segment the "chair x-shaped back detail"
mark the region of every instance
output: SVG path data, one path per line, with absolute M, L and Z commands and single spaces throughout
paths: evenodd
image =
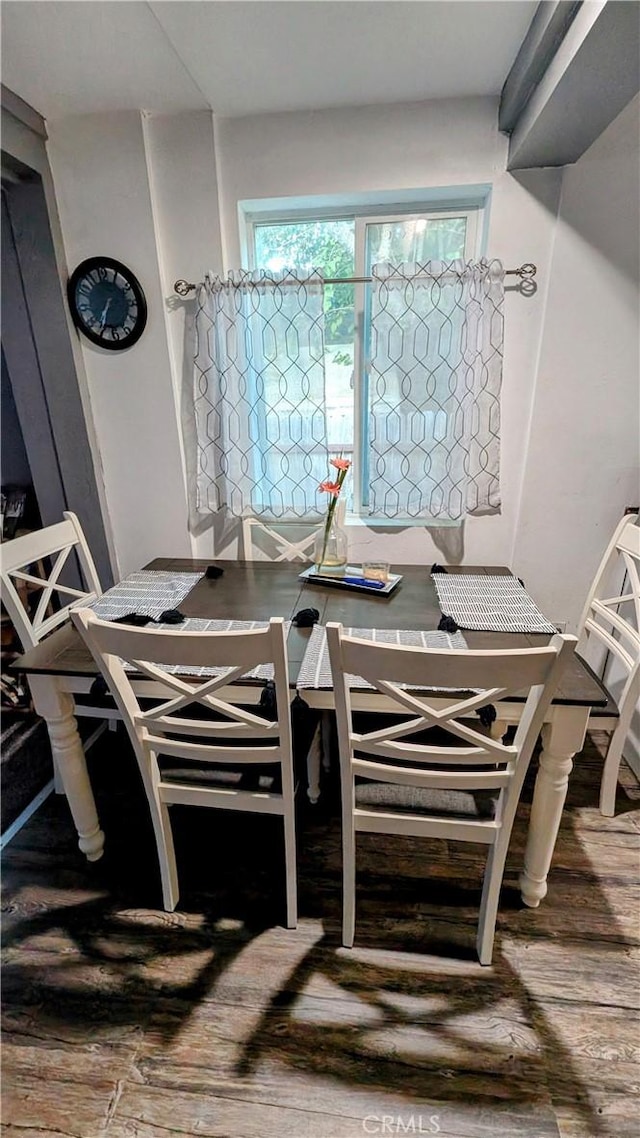
M 293 541 L 288 539 L 284 534 L 278 532 L 265 522 L 257 518 L 247 517 L 242 519 L 242 531 L 243 557 L 248 560 L 254 560 L 255 547 L 253 539 L 253 530 L 257 529 L 267 535 L 274 543 L 276 552 L 273 557 L 264 559 L 276 562 L 291 562 L 295 561 L 308 562 L 312 559 L 315 536 L 315 531 L 301 539 Z
M 47 635 L 66 621 L 73 606 L 83 599 L 88 605 L 102 594 L 99 578 L 78 518 L 72 512 L 65 512 L 63 522 L 17 538 L 0 546 L 0 573 L 3 589 L 3 600 L 25 651 L 35 646 Z M 73 551 L 77 554 L 85 586 L 84 590 L 61 584 L 59 579 Z M 16 584 L 20 582 L 43 588 L 33 617 L 25 607 Z M 55 593 L 70 599 L 56 611 L 46 615 Z M 46 573 L 44 561 L 54 558 L 50 573 Z M 39 575 L 30 570 L 35 566 Z

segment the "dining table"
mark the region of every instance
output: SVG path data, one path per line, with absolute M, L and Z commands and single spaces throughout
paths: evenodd
M 290 622 L 287 639 L 289 676 L 293 699 L 313 628 L 293 624 L 294 615 L 303 609 L 316 608 L 320 625 L 335 620 L 350 628 L 426 631 L 437 630 L 442 614 L 429 566 L 403 564 L 392 569 L 402 578 L 390 595 L 349 590 L 329 583 L 301 581 L 301 563 L 258 561 L 219 561 L 220 575 L 205 574 L 211 562 L 184 558 L 156 558 L 144 570 L 203 574 L 179 606 L 184 617 L 236 621 L 266 621 L 275 616 Z M 76 704 L 86 699 L 100 672 L 76 628 L 68 622 L 16 660 L 14 667 L 28 677 L 35 709 L 46 722 L 57 776 L 67 799 L 77 832 L 79 847 L 89 861 L 97 861 L 103 854 L 105 838 L 101 828 L 76 717 L 85 710 Z M 595 708 L 610 717 L 617 712 L 600 680 L 578 655 L 574 655 L 562 676 L 543 726 L 520 886 L 523 902 L 536 908 L 547 892 L 547 882 L 574 758 L 582 750 L 589 718 Z M 548 644 L 550 633 L 463 630 L 468 648 L 496 650 L 528 648 Z M 515 694 L 499 701 L 491 731 L 496 736 L 518 721 L 525 699 Z M 327 714 L 334 710 L 333 690 L 326 686 L 317 689 L 306 687 L 298 692 L 309 706 Z M 322 749 L 317 734 L 308 756 L 309 798 L 317 802 Z M 243 680 L 227 688 L 227 696 L 241 702 L 258 702 L 265 682 Z M 376 691 L 360 690 L 352 694 L 353 705 L 361 710 L 392 711 Z M 505 566 L 448 566 L 448 573 L 500 575 L 511 573 Z M 153 680 L 131 677 L 137 693 L 152 698 L 170 694 Z M 432 705 L 451 703 L 452 692 L 429 693 Z

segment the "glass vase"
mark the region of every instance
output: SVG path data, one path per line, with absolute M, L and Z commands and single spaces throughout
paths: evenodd
M 346 533 L 339 523 L 338 511 L 335 510 L 329 524 L 326 521 L 316 533 L 314 545 L 314 562 L 317 573 L 324 576 L 339 577 L 344 575 L 346 570 L 348 541 Z

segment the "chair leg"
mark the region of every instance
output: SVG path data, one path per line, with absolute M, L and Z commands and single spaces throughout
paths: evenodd
M 619 720 L 611 739 L 605 761 L 601 785 L 600 800 L 600 809 L 603 816 L 612 817 L 615 813 L 615 804 L 617 785 L 624 744 L 628 736 L 632 720 L 640 699 L 640 668 L 636 668 L 621 699 Z
M 293 929 L 297 927 L 297 874 L 296 851 L 295 824 L 294 805 L 293 801 L 286 803 L 286 810 L 284 817 L 285 858 L 286 874 L 286 927 Z
M 620 765 L 622 757 L 622 748 L 624 740 L 621 734 L 617 730 L 612 736 L 605 760 L 601 783 L 599 804 L 601 815 L 612 818 L 615 814 L 615 805 Z
M 65 792 L 61 776 L 56 758 L 54 756 L 53 761 L 54 785 L 54 792 L 58 795 L 64 795 Z
M 355 831 L 353 816 L 350 808 L 348 814 L 343 811 L 342 824 L 343 891 L 343 909 L 342 942 L 344 947 L 353 947 L 355 931 L 355 888 L 356 866 Z
M 164 909 L 168 912 L 174 912 L 179 898 L 179 891 L 175 853 L 169 810 L 166 804 L 161 802 L 157 809 L 151 808 L 152 819 L 156 840 L 162 887 Z
M 308 798 L 311 804 L 316 804 L 320 796 L 320 780 L 321 758 L 322 742 L 320 725 L 315 730 L 307 756 L 307 777 L 308 785 L 307 792 Z
M 496 844 L 490 847 L 485 871 L 481 901 L 477 937 L 477 950 L 481 965 L 491 965 L 499 899 L 508 847 L 508 840 L 501 840 L 504 832 L 502 831 Z

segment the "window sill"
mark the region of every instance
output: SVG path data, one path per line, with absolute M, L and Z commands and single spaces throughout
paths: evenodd
M 462 525 L 463 519 L 454 520 L 444 519 L 412 518 L 390 518 L 370 517 L 363 515 L 348 514 L 344 520 L 344 527 L 365 528 L 373 530 L 419 528 L 458 528 Z

